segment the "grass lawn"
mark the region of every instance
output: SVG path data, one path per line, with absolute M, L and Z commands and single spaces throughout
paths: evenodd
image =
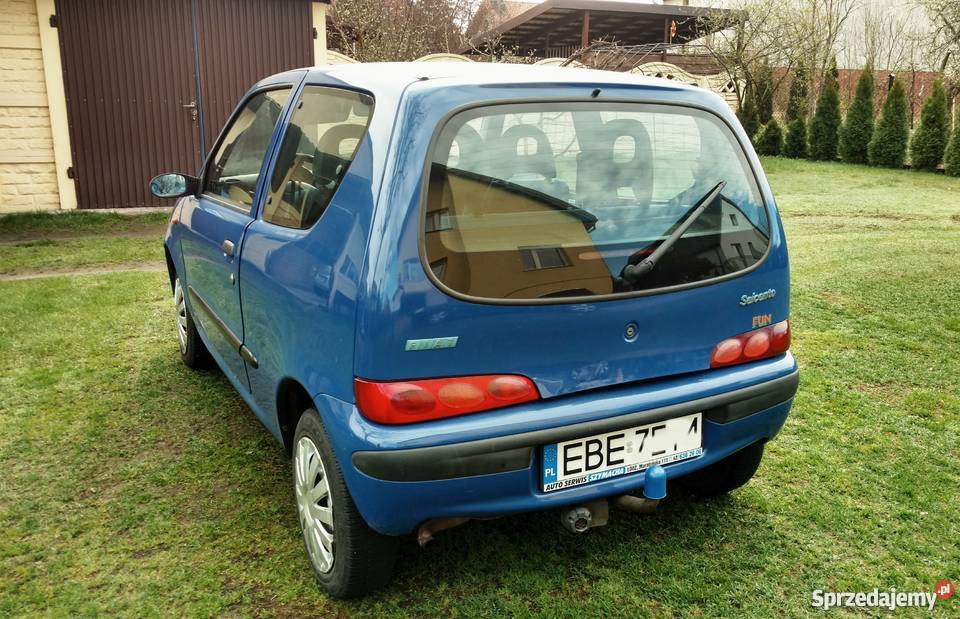
M 0 276 L 22 274 L 38 270 L 79 269 L 130 263 L 163 263 L 164 258 L 160 241 L 170 214 L 162 211 L 133 216 L 110 213 L 97 213 L 74 211 L 56 215 L 28 213 L 0 217 Z
M 802 366 L 802 384 L 791 416 L 751 484 L 720 501 L 699 501 L 675 491 L 651 517 L 614 512 L 611 525 L 576 538 L 560 530 L 555 512 L 478 522 L 443 533 L 424 551 L 405 539 L 393 584 L 378 596 L 347 603 L 329 600 L 315 587 L 299 538 L 287 461 L 283 452 L 218 372 L 193 373 L 179 363 L 166 275 L 158 272 L 0 282 L 0 615 L 167 614 L 426 616 L 524 615 L 821 616 L 810 604 L 812 589 L 928 591 L 942 578 L 960 581 L 960 201 L 960 180 L 929 174 L 768 159 L 765 164 L 776 194 L 791 245 L 794 351 Z M 142 248 L 118 236 L 99 242 L 108 261 L 156 260 L 158 237 Z M 89 254 L 79 251 L 32 263 L 65 267 Z M 8 260 L 25 261 L 29 246 L 0 253 L 0 271 L 11 269 Z M 960 600 L 938 603 L 938 616 L 960 615 Z

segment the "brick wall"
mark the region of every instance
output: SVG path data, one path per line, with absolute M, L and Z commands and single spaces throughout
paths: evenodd
M 35 0 L 4 0 L 0 18 L 0 213 L 30 210 L 54 210 L 59 208 L 59 203 L 52 137 L 47 106 L 45 81 Z

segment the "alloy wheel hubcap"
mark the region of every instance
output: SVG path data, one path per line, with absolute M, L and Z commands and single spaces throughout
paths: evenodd
M 187 345 L 187 313 L 182 287 L 178 278 L 175 282 L 174 298 L 174 302 L 176 310 L 177 332 L 181 353 L 186 353 Z
M 333 508 L 327 476 L 317 447 L 309 437 L 302 437 L 297 443 L 294 461 L 295 475 L 295 491 L 299 518 L 309 557 L 319 572 L 326 573 L 332 569 L 334 560 L 334 535 Z

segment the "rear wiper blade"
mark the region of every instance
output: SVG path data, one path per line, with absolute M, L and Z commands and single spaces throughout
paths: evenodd
M 701 198 L 695 204 L 681 220 L 679 224 L 669 236 L 648 256 L 637 264 L 628 264 L 623 268 L 621 276 L 630 282 L 638 280 L 650 272 L 656 265 L 659 260 L 680 238 L 686 231 L 700 216 L 704 211 L 720 194 L 726 185 L 726 181 L 721 181 Z

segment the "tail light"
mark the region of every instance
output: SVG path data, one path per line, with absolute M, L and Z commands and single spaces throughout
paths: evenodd
M 384 424 L 406 424 L 474 413 L 503 407 L 539 399 L 540 395 L 534 383 L 526 377 L 515 375 L 483 375 L 477 376 L 432 379 L 395 382 L 375 382 L 356 378 L 354 382 L 355 396 L 360 411 L 367 419 Z
M 711 356 L 711 367 L 718 367 L 748 362 L 779 355 L 787 351 L 790 345 L 790 330 L 789 321 L 785 320 L 776 324 L 754 330 L 723 340 L 715 347 Z

